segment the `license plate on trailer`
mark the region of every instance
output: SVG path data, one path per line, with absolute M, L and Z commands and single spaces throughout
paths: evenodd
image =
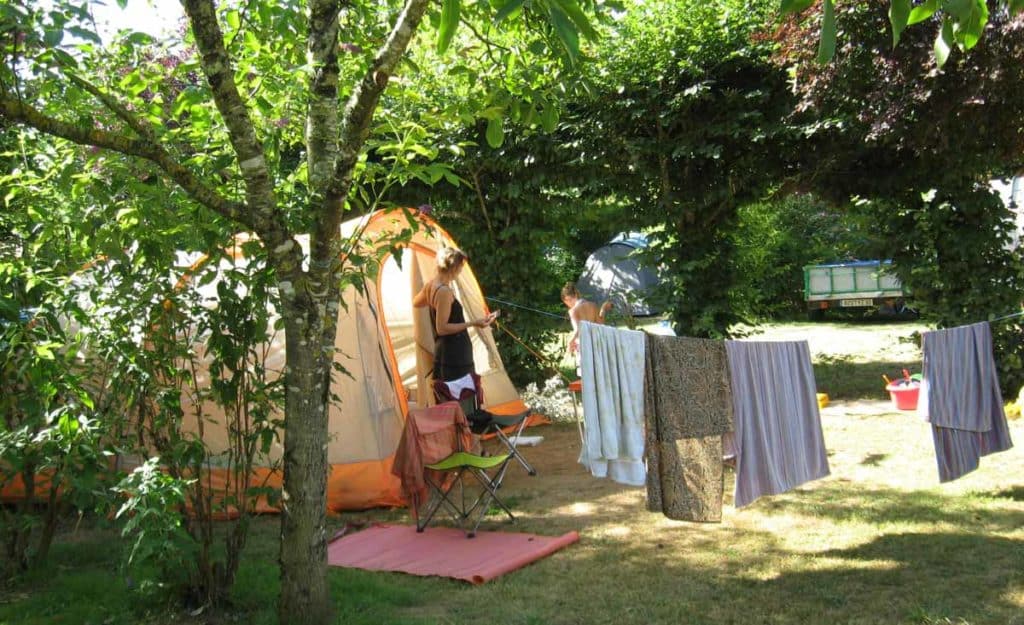
M 873 305 L 873 299 L 845 299 L 840 301 L 840 307 L 868 307 Z

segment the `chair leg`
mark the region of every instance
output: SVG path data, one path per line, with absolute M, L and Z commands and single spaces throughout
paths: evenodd
M 515 517 L 510 509 L 498 496 L 498 490 L 513 456 L 510 452 L 494 459 L 485 466 L 476 466 L 471 459 L 467 463 L 440 469 L 448 473 L 448 478 L 438 482 L 428 476 L 426 481 L 430 487 L 432 495 L 422 516 L 417 521 L 417 532 L 423 532 L 433 519 L 442 506 L 446 507 L 459 527 L 466 533 L 468 538 L 474 537 L 492 502 L 502 509 L 511 521 L 515 522 Z M 471 503 L 469 491 L 474 489 L 467 488 L 467 472 L 474 478 L 480 487 L 480 492 Z M 493 478 L 489 475 L 488 470 L 496 470 Z M 453 490 L 459 488 L 458 496 Z
M 513 444 L 512 439 L 503 432 L 500 427 L 494 427 L 496 436 L 503 442 L 508 449 L 510 454 L 522 465 L 529 475 L 536 476 L 537 472 L 521 453 L 518 449 L 516 445 Z M 519 422 L 519 426 L 512 436 L 518 439 L 525 427 L 526 418 Z
M 471 538 L 475 536 L 478 528 L 487 512 L 492 501 L 498 505 L 507 515 L 512 522 L 515 522 L 515 517 L 511 511 L 497 495 L 497 487 L 501 484 L 497 484 L 482 471 L 478 470 L 469 471 L 476 479 L 484 489 L 473 508 L 480 507 L 473 525 L 471 529 L 467 531 L 467 538 Z M 506 462 L 502 469 L 509 463 Z
M 452 478 L 451 486 L 445 490 L 443 483 L 439 485 L 428 478 L 427 482 L 431 490 L 431 496 L 428 501 L 427 509 L 417 522 L 417 532 L 422 533 L 433 518 L 442 505 L 446 506 L 453 518 L 461 527 L 467 515 L 465 511 L 465 494 L 461 479 L 465 468 L 461 468 Z M 461 508 L 447 496 L 456 485 L 459 484 L 463 504 Z

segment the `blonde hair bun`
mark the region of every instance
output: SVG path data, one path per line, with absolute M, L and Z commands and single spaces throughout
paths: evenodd
M 436 261 L 439 271 L 446 272 L 451 272 L 466 261 L 469 257 L 462 251 L 456 247 L 441 247 L 436 256 Z

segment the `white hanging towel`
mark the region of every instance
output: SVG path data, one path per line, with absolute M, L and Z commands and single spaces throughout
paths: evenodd
M 582 386 L 582 398 L 585 432 L 580 461 L 596 478 L 608 477 L 615 481 L 635 486 L 643 486 L 647 483 L 644 461 L 644 394 L 645 338 L 643 332 L 619 329 L 581 321 L 579 343 Z
M 731 379 L 735 429 L 732 441 L 725 441 L 725 447 L 732 446 L 736 456 L 735 507 L 747 506 L 761 496 L 783 493 L 806 482 L 824 477 L 830 474 L 822 431 L 809 349 L 806 341 L 783 342 L 727 341 L 726 346 Z
M 917 412 L 931 422 L 940 482 L 952 481 L 978 468 L 981 456 L 1010 449 L 1012 445 L 1000 392 L 993 352 L 990 325 L 986 322 L 949 329 L 923 333 L 923 377 Z

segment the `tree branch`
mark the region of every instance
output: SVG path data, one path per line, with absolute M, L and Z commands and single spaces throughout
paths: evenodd
M 31 106 L 4 93 L 0 93 L 0 116 L 12 121 L 26 125 L 48 134 L 60 137 L 81 145 L 94 146 L 149 160 L 159 167 L 197 202 L 221 215 L 255 231 L 259 231 L 259 225 L 244 205 L 228 200 L 204 184 L 189 170 L 176 161 L 161 147 L 150 141 L 128 137 L 93 128 L 84 128 L 48 116 Z
M 494 56 L 491 51 L 491 48 L 497 48 L 506 52 L 507 53 L 511 53 L 511 49 L 494 42 L 479 32 L 473 23 L 469 20 L 461 19 L 460 23 L 466 26 L 473 34 L 476 38 L 484 44 L 487 57 L 497 66 L 499 62 Z
M 256 214 L 255 222 L 260 226 L 254 230 L 266 244 L 277 266 L 289 273 L 300 269 L 301 255 L 278 211 L 273 183 L 267 166 L 262 144 L 258 140 L 253 123 L 237 89 L 230 58 L 224 45 L 223 34 L 218 23 L 213 0 L 181 0 L 189 20 L 200 53 L 200 62 L 212 92 L 215 103 L 225 123 L 245 183 L 246 203 Z
M 345 107 L 341 123 L 338 158 L 324 200 L 325 214 L 318 220 L 318 226 L 311 241 L 313 259 L 335 258 L 338 251 L 336 246 L 344 201 L 351 187 L 353 174 L 358 157 L 368 136 L 371 121 L 380 97 L 397 65 L 403 56 L 420 24 L 429 0 L 407 0 L 389 36 L 379 49 L 365 75 L 355 87 Z
M 492 242 L 496 242 L 493 229 L 488 210 L 487 209 L 479 176 L 480 168 L 473 168 L 471 172 L 474 188 L 483 217 L 484 217 L 487 229 L 491 237 Z
M 141 137 L 155 143 L 157 139 L 153 128 L 138 117 L 134 115 L 111 95 L 101 90 L 91 83 L 72 73 L 65 73 L 69 80 L 98 99 L 106 107 L 125 123 Z
M 337 54 L 340 4 L 339 0 L 309 0 L 307 59 L 314 68 L 310 83 L 310 101 L 306 129 L 307 159 L 310 185 L 315 195 L 325 197 L 338 155 L 338 83 L 339 71 Z

